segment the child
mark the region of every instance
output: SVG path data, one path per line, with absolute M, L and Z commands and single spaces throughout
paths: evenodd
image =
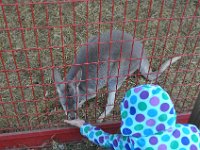
M 200 149 L 200 133 L 197 127 L 193 125 L 189 124 L 176 124 L 176 113 L 172 102 L 167 92 L 158 85 L 142 85 L 133 88 L 126 92 L 125 96 L 121 103 L 121 116 L 122 120 L 121 125 L 121 134 L 111 134 L 107 133 L 96 127 L 84 122 L 83 120 L 65 120 L 65 122 L 75 126 L 79 127 L 82 135 L 86 137 L 91 141 L 100 146 L 114 149 L 127 150 L 169 150 L 173 149 L 186 150 L 196 150 Z

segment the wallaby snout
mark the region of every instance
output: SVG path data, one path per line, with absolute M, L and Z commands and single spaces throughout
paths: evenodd
M 75 78 L 74 79 L 76 78 L 77 81 L 71 81 L 68 84 L 66 80 L 62 80 L 61 78 L 61 74 L 59 73 L 58 69 L 53 69 L 52 74 L 52 79 L 54 80 L 56 87 L 57 92 L 59 96 L 59 100 L 63 109 L 64 110 L 66 115 L 68 115 L 70 119 L 75 119 L 76 117 L 76 112 L 75 112 L 77 108 L 77 104 L 79 101 L 79 89 L 78 87 L 80 83 L 80 81 L 79 81 L 82 75 L 82 71 L 77 71 L 77 74 Z

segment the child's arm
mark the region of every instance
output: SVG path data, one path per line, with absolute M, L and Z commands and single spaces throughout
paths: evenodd
M 82 135 L 86 137 L 92 142 L 100 146 L 110 148 L 114 147 L 118 147 L 122 149 L 124 149 L 123 148 L 125 144 L 128 140 L 128 138 L 126 137 L 124 137 L 118 134 L 110 134 L 105 132 L 99 128 L 90 124 L 85 124 L 83 120 L 78 119 L 76 120 L 65 120 L 66 123 L 73 125 L 80 128 L 80 131 Z
M 112 135 L 110 134 L 105 132 L 99 128 L 95 126 L 93 126 L 90 124 L 85 123 L 84 125 L 80 127 L 80 131 L 82 135 L 86 137 L 92 142 L 100 146 L 107 147 L 107 148 L 110 147 L 111 149 L 112 145 L 112 137 L 110 136 L 113 136 L 114 139 L 114 135 Z
M 129 137 L 122 136 L 121 134 L 110 134 L 105 132 L 99 128 L 90 124 L 84 124 L 80 129 L 82 135 L 86 137 L 92 142 L 98 145 L 106 148 L 110 148 L 121 149 L 121 150 L 126 149 L 134 149 L 134 143 L 133 138 L 131 141 Z

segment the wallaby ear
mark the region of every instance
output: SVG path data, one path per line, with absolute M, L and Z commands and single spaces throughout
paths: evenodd
M 55 82 L 58 93 L 62 93 L 60 92 L 64 91 L 65 87 L 65 85 L 60 83 L 64 81 L 61 79 L 61 74 L 57 71 L 59 70 L 55 68 L 54 70 L 53 68 L 52 74 L 52 78 L 54 81 Z
M 54 68 L 52 71 L 52 79 L 56 82 L 62 82 L 61 76 L 60 73 L 59 73 L 57 68 Z
M 77 87 L 80 83 L 81 77 L 82 79 L 82 69 L 79 69 L 76 74 L 73 80 L 76 81 L 76 82 Z M 78 79 L 79 81 L 77 81 Z
M 79 69 L 79 70 L 76 75 L 77 80 L 81 80 L 82 76 L 82 69 Z

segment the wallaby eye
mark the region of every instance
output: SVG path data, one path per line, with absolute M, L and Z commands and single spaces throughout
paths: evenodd
M 68 89 L 67 87 L 67 95 L 69 96 L 73 96 L 74 92 L 74 90 L 73 89 L 69 87 Z

